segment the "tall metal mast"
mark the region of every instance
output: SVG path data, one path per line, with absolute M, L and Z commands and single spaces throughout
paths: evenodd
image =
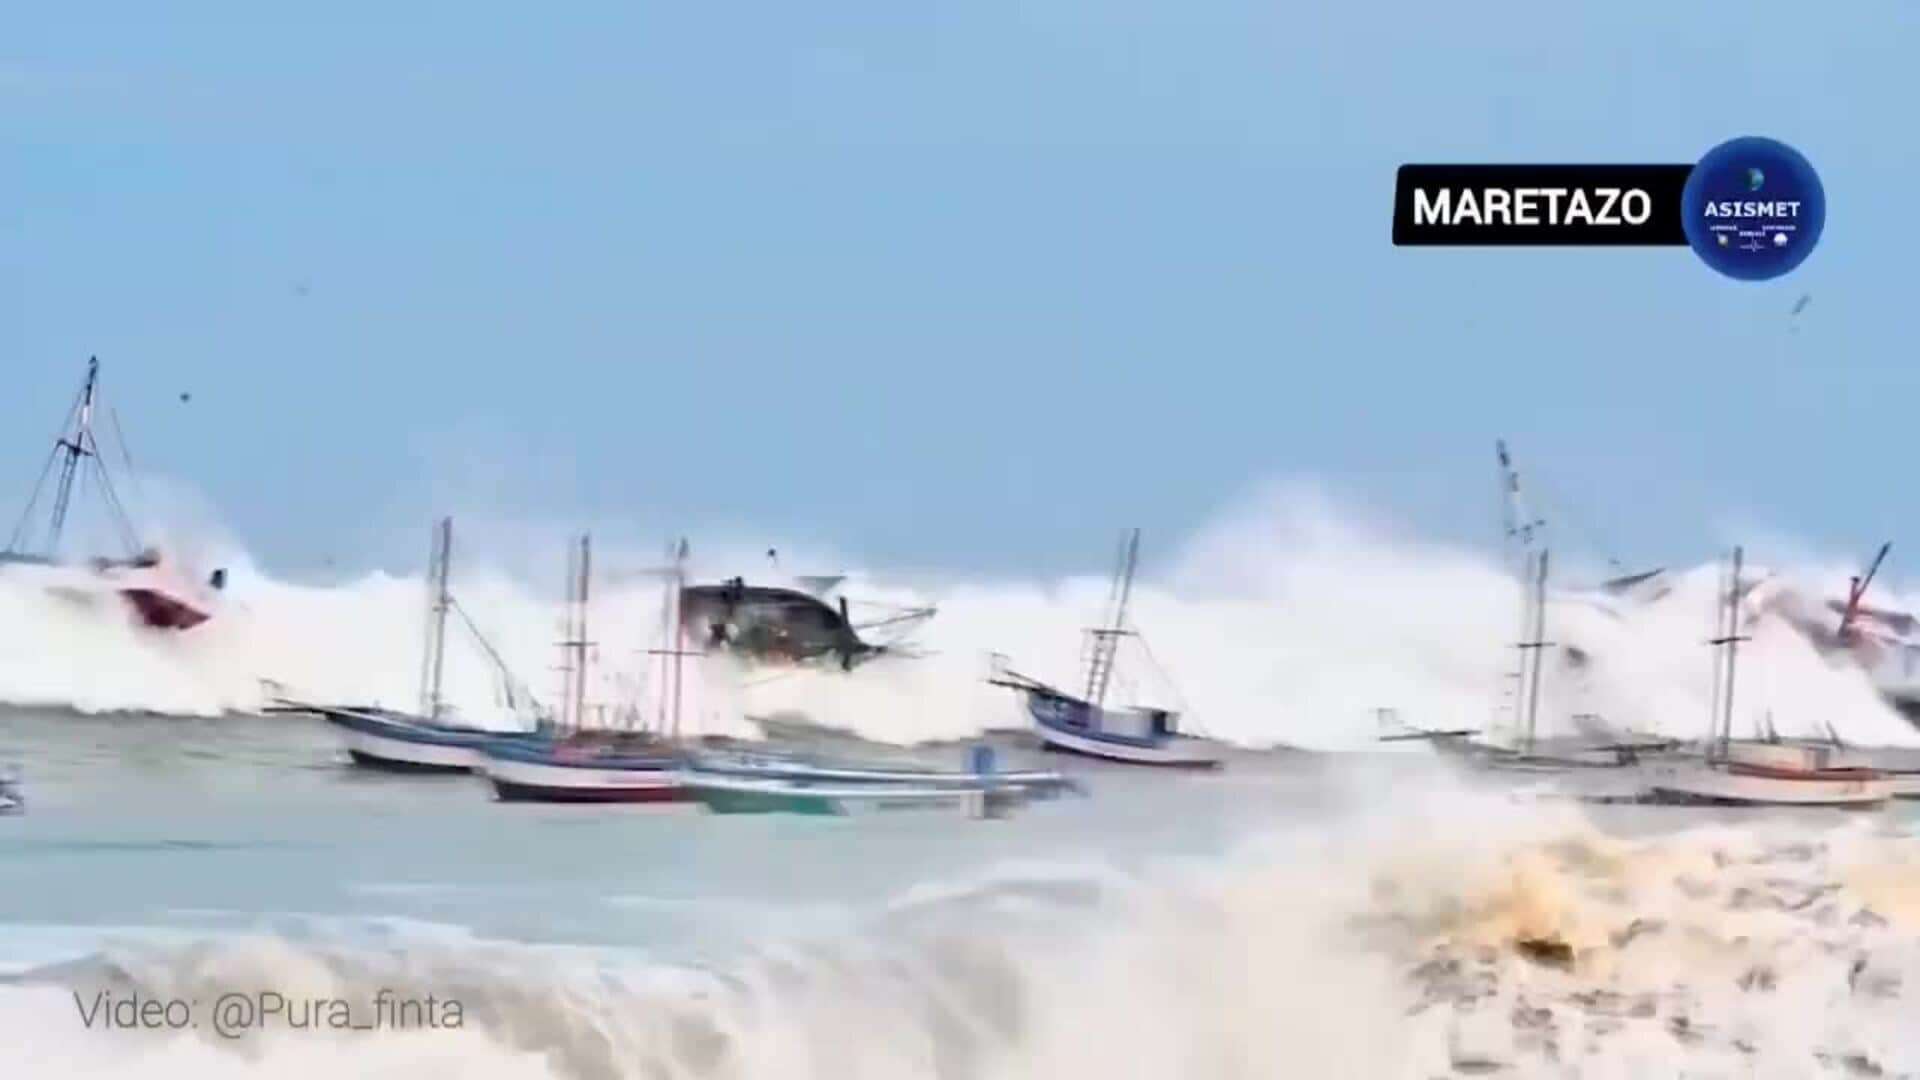
M 662 626 L 663 647 L 649 652 L 662 658 L 662 677 L 657 705 L 658 717 L 657 729 L 663 734 L 676 740 L 680 737 L 683 675 L 682 660 L 690 652 L 684 648 L 684 630 L 680 605 L 686 580 L 685 565 L 689 552 L 688 542 L 683 537 L 670 551 L 672 565 L 668 577 L 667 593 L 663 599 Z
M 421 693 L 421 713 L 429 720 L 438 720 L 442 714 L 444 706 L 442 692 L 446 639 L 447 615 L 452 605 L 449 584 L 451 552 L 451 518 L 442 518 L 435 526 L 428 568 L 429 608 L 426 649 L 423 658 Z
M 1523 555 L 1531 551 L 1537 531 L 1545 527 L 1545 520 L 1534 515 L 1527 506 L 1522 495 L 1519 478 L 1504 440 L 1499 438 L 1496 442 L 1496 452 L 1500 475 L 1502 498 L 1504 540 L 1507 545 L 1517 545 Z
M 47 551 L 50 556 L 57 547 L 69 508 L 72 491 L 81 460 L 97 453 L 92 430 L 92 420 L 97 387 L 98 358 L 90 357 L 86 379 L 81 394 L 75 427 L 72 434 L 60 440 L 58 450 L 64 452 L 57 484 L 48 536 Z
M 1092 648 L 1089 660 L 1085 699 L 1096 707 L 1102 705 L 1108 689 L 1120 638 L 1129 634 L 1125 627 L 1126 610 L 1130 599 L 1131 587 L 1137 564 L 1140 530 L 1135 528 L 1123 538 L 1120 555 L 1108 602 L 1109 616 L 1104 626 L 1089 631 L 1092 637 Z
M 1544 617 L 1545 593 L 1548 569 L 1548 551 L 1543 548 L 1530 561 L 1535 572 L 1529 586 L 1529 616 L 1526 639 L 1519 643 L 1522 667 L 1526 680 L 1521 749 L 1523 753 L 1532 753 L 1536 736 L 1537 716 L 1544 652 L 1552 643 L 1544 640 Z
M 98 360 L 90 357 L 84 383 L 63 424 L 52 451 L 5 549 L 8 554 L 38 554 L 50 559 L 56 556 L 75 490 L 90 460 L 102 497 L 131 554 L 136 545 L 135 534 L 100 459 L 99 447 L 92 428 L 98 395 Z M 32 535 L 35 511 L 49 475 L 55 475 L 54 496 L 43 544 L 36 553 Z
M 563 657 L 562 726 L 576 731 L 583 726 L 590 642 L 587 638 L 587 614 L 591 573 L 590 558 L 590 537 L 582 535 L 569 548 L 567 595 L 563 640 L 559 642 Z
M 1743 559 L 1742 547 L 1736 546 L 1732 552 L 1731 571 L 1722 605 L 1723 614 L 1717 621 L 1719 627 L 1715 638 L 1710 643 L 1722 650 L 1723 662 L 1716 664 L 1715 698 L 1719 711 L 1715 718 L 1714 746 L 1709 759 L 1723 761 L 1729 756 L 1738 643 L 1750 639 L 1739 632 L 1740 578 Z

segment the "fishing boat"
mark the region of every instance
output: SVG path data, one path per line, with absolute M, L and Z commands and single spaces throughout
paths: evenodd
M 759 753 L 695 752 L 689 760 L 690 773 L 698 779 L 761 780 L 819 784 L 869 785 L 906 784 L 934 787 L 966 787 L 979 784 L 982 771 L 950 771 L 861 763 L 821 761 L 796 756 Z M 1073 789 L 1076 784 L 1062 773 L 1052 770 L 1018 770 L 992 773 L 992 780 L 1000 786 L 1022 788 L 1039 794 Z
M 590 538 L 583 536 L 570 548 L 563 656 L 562 707 L 554 730 L 542 738 L 491 742 L 482 747 L 481 770 L 500 801 L 564 803 L 650 803 L 683 801 L 690 796 L 682 780 L 687 758 L 680 748 L 677 728 L 680 696 L 678 622 L 670 616 L 680 591 L 677 585 L 686 554 L 686 542 L 680 542 L 674 558 L 675 587 L 667 589 L 662 625 L 673 629 L 666 646 L 653 652 L 663 658 L 663 684 L 658 695 L 663 713 L 659 730 L 615 729 L 606 725 L 604 709 L 597 710 L 601 721 L 591 724 L 586 694 L 595 643 L 588 638 L 589 597 L 592 578 Z M 638 715 L 628 711 L 622 715 L 630 722 Z
M 1127 614 L 1138 557 L 1139 533 L 1136 528 L 1123 540 L 1103 625 L 1087 631 L 1090 639 L 1083 694 L 1078 696 L 1012 670 L 997 656 L 990 682 L 1022 692 L 1039 737 L 1047 749 L 1130 764 L 1209 768 L 1221 764 L 1220 748 L 1211 741 L 1180 733 L 1177 713 L 1165 708 L 1108 705 L 1106 701 L 1121 639 L 1137 635 L 1127 626 Z
M 1713 719 L 1704 760 L 1658 770 L 1649 784 L 1648 802 L 1685 805 L 1877 807 L 1887 802 L 1894 794 L 1894 784 L 1884 772 L 1847 761 L 1828 745 L 1735 740 L 1731 737 L 1738 644 L 1748 639 L 1740 633 L 1742 550 L 1735 547 L 1716 617 Z
M 812 782 L 798 779 L 730 777 L 703 775 L 687 781 L 691 796 L 710 812 L 720 814 L 788 813 L 809 816 L 845 816 L 878 812 L 916 810 L 955 810 L 981 817 L 999 817 L 1032 796 L 1026 789 L 977 783 L 964 786 L 900 783 L 872 784 Z
M 155 629 L 187 630 L 207 622 L 215 609 L 215 599 L 226 583 L 225 569 L 215 569 L 203 585 L 155 547 L 142 546 L 118 493 L 94 428 L 100 409 L 98 360 L 90 357 L 85 379 L 4 551 L 0 551 L 0 573 L 37 583 L 52 593 L 84 599 L 99 594 L 117 594 L 141 624 Z M 73 561 L 60 555 L 61 541 L 76 490 L 91 483 L 124 545 L 124 555 Z M 37 511 L 52 477 L 52 497 L 44 523 Z M 131 460 L 122 438 L 119 455 L 131 471 Z
M 26 808 L 26 799 L 19 774 L 11 768 L 0 769 L 0 816 L 18 815 L 24 813 Z
M 1677 747 L 1676 740 L 1619 736 L 1593 714 L 1572 716 L 1577 736 L 1542 739 L 1539 734 L 1540 698 L 1547 657 L 1557 644 L 1545 638 L 1550 552 L 1544 541 L 1545 519 L 1533 513 L 1523 499 L 1519 475 L 1504 439 L 1495 443 L 1504 511 L 1504 534 L 1510 558 L 1517 553 L 1523 600 L 1516 669 L 1508 674 L 1514 687 L 1511 729 L 1492 739 L 1475 730 L 1429 730 L 1396 727 L 1382 736 L 1381 742 L 1426 740 L 1439 754 L 1477 768 L 1500 772 L 1546 774 L 1627 767 Z M 1601 584 L 1600 591 L 1609 595 L 1654 576 L 1643 573 Z
M 954 771 L 845 767 L 782 760 L 744 764 L 737 761 L 697 760 L 684 781 L 693 798 L 713 813 L 788 813 L 822 816 L 838 816 L 877 811 L 920 809 L 965 809 L 975 816 L 998 817 L 1027 802 L 1052 797 L 1075 786 L 1056 772 L 1032 771 L 998 772 L 990 746 L 974 747 L 971 771 Z
M 524 742 L 539 738 L 537 718 L 532 730 L 504 731 L 460 723 L 443 692 L 449 616 L 456 614 L 493 668 L 509 711 L 536 712 L 538 708 L 451 592 L 449 580 L 452 551 L 452 521 L 445 517 L 436 523 L 428 567 L 429 598 L 426 637 L 422 658 L 419 713 L 410 713 L 368 704 L 317 704 L 281 697 L 275 699 L 276 711 L 302 712 L 321 717 L 334 728 L 351 762 L 358 766 L 395 772 L 464 773 L 480 766 L 485 746 L 498 742 Z
M 578 732 L 552 739 L 499 741 L 484 744 L 480 768 L 500 801 L 564 803 L 642 803 L 682 801 L 690 797 L 682 778 L 685 760 L 674 745 L 643 733 L 608 733 Z

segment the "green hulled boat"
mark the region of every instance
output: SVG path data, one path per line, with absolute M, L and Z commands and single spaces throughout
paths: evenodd
M 836 816 L 898 810 L 950 810 L 991 817 L 1021 802 L 1025 796 L 1022 790 L 987 781 L 965 787 L 920 785 L 908 783 L 824 784 L 786 779 L 760 779 L 693 773 L 683 780 L 687 793 L 711 812 L 728 814 L 783 813 L 817 816 Z

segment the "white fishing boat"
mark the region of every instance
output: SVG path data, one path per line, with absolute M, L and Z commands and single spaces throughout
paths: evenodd
M 20 777 L 17 771 L 9 767 L 0 767 L 0 816 L 18 815 L 24 813 L 26 808 L 26 799 Z
M 1090 631 L 1083 695 L 1078 696 L 1009 669 L 998 656 L 990 682 L 1022 692 L 1035 729 L 1045 746 L 1052 750 L 1130 764 L 1181 767 L 1217 767 L 1222 761 L 1221 748 L 1214 742 L 1180 732 L 1178 712 L 1163 707 L 1109 705 L 1107 700 L 1121 639 L 1137 635 L 1127 626 L 1127 613 L 1138 556 L 1139 532 L 1136 528 L 1125 538 L 1109 595 L 1107 620 Z
M 1704 761 L 1671 764 L 1655 770 L 1649 782 L 1648 802 L 1685 805 L 1877 807 L 1894 797 L 1894 783 L 1883 771 L 1848 761 L 1836 747 L 1803 742 L 1737 741 L 1731 737 L 1738 644 L 1747 639 L 1740 632 L 1742 550 L 1736 546 L 1716 617 L 1713 720 Z
M 443 693 L 449 614 L 457 614 L 494 670 L 508 711 L 537 714 L 538 708 L 479 629 L 453 597 L 449 582 L 452 547 L 452 520 L 443 518 L 436 524 L 428 571 L 429 595 L 426 641 L 422 656 L 419 713 L 410 713 L 368 704 L 322 704 L 277 697 L 277 711 L 303 712 L 321 717 L 334 728 L 350 761 L 362 767 L 399 772 L 456 773 L 471 772 L 482 764 L 484 747 L 495 742 L 525 742 L 539 737 L 537 717 L 531 726 L 536 730 L 502 731 L 460 723 Z
M 187 630 L 206 622 L 216 609 L 216 598 L 227 582 L 224 569 L 215 569 L 203 583 L 155 547 L 142 545 L 118 492 L 95 430 L 99 409 L 99 364 L 90 358 L 84 383 L 68 414 L 53 449 L 0 558 L 0 574 L 38 585 L 52 594 L 86 600 L 95 596 L 117 596 L 141 624 L 155 629 Z M 76 491 L 91 485 L 125 548 L 121 556 L 69 559 L 62 554 L 61 543 Z M 40 499 L 52 478 L 52 496 L 44 522 L 39 518 Z M 131 471 L 131 457 L 121 439 L 119 456 Z
M 672 610 L 678 601 L 686 550 L 684 539 L 675 550 L 672 584 L 666 591 L 663 625 L 669 633 L 665 646 L 654 653 L 663 657 L 663 683 L 657 695 L 662 711 L 658 729 L 609 727 L 603 709 L 589 707 L 587 696 L 594 644 L 588 637 L 589 596 L 592 579 L 590 538 L 582 536 L 569 551 L 568 594 L 562 647 L 564 680 L 561 709 L 553 731 L 543 738 L 491 742 L 481 747 L 481 770 L 501 802 L 598 803 L 650 803 L 683 801 L 690 796 L 683 782 L 687 761 L 679 742 L 681 627 Z M 638 711 L 622 711 L 627 721 L 638 723 Z

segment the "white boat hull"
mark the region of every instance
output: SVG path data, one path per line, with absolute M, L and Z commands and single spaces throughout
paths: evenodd
M 1656 772 L 1648 787 L 1655 802 L 1756 806 L 1821 806 L 1870 807 L 1883 804 L 1895 795 L 1896 783 L 1885 777 L 1835 778 L 1803 778 L 1745 775 L 1715 768 L 1700 766 Z
M 1202 740 L 1176 736 L 1151 744 L 1140 744 L 1079 734 L 1040 723 L 1036 729 L 1042 740 L 1049 748 L 1082 755 L 1135 764 L 1194 767 L 1204 768 L 1219 765 L 1221 758 L 1215 747 Z
M 596 768 L 589 765 L 564 765 L 483 755 L 478 768 L 494 786 L 498 795 L 509 800 L 601 802 L 643 802 L 676 801 L 687 797 L 681 769 Z
M 483 756 L 476 748 L 430 744 L 387 737 L 363 731 L 337 728 L 343 746 L 356 761 L 369 765 L 428 770 L 469 771 L 477 769 Z

